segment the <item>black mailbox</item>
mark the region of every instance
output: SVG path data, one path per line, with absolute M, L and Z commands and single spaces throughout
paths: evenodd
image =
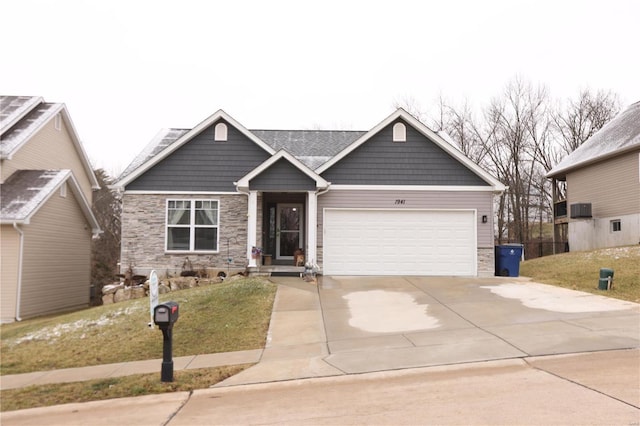
M 171 325 L 176 322 L 179 316 L 179 307 L 178 303 L 170 301 L 163 304 L 157 305 L 154 309 L 154 320 L 155 324 L 161 327 Z
M 173 382 L 173 376 L 172 343 L 172 336 L 173 326 L 179 316 L 179 304 L 171 301 L 155 306 L 153 318 L 156 325 L 158 325 L 163 334 L 163 360 L 161 368 L 161 382 Z

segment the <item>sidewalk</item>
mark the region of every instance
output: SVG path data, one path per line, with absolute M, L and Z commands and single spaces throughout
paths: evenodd
M 74 382 L 105 378 L 126 376 L 136 374 L 157 373 L 160 378 L 162 359 L 135 361 L 84 367 L 27 373 L 23 374 L 7 375 L 0 376 L 0 389 L 5 390 L 37 385 Z M 263 353 L 262 349 L 235 352 L 177 357 L 173 359 L 174 363 L 174 371 L 215 367 L 239 364 L 258 363 Z

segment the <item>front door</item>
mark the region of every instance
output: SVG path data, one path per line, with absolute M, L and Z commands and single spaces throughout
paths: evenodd
M 277 211 L 276 248 L 276 259 L 293 259 L 294 251 L 299 248 L 303 248 L 303 225 L 304 221 L 303 208 L 303 204 L 285 203 L 287 204 L 278 204 Z

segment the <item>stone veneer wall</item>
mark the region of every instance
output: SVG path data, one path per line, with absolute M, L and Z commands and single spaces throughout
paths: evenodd
M 495 248 L 478 248 L 477 250 L 478 276 L 482 277 L 491 276 L 495 275 Z
M 219 269 L 244 270 L 247 264 L 246 252 L 247 240 L 247 213 L 248 203 L 247 196 L 243 194 L 203 195 L 167 194 L 135 194 L 125 193 L 123 197 L 121 255 L 120 270 L 122 274 L 131 264 L 135 274 L 146 274 L 155 269 L 158 275 L 179 274 L 187 257 L 195 270 L 202 268 Z M 166 199 L 204 199 L 219 200 L 220 215 L 219 232 L 219 249 L 217 253 L 198 254 L 191 252 L 165 254 L 166 222 Z M 257 246 L 261 245 L 262 221 L 258 219 L 257 232 L 258 239 Z M 258 218 L 262 216 L 262 206 L 261 197 L 258 197 Z M 232 263 L 227 265 L 227 257 L 232 257 Z M 229 251 L 227 256 L 227 241 L 229 241 Z

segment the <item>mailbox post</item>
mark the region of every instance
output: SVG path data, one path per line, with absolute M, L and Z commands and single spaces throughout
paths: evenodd
M 161 372 L 161 382 L 173 382 L 173 376 L 172 343 L 172 333 L 173 325 L 177 320 L 179 316 L 179 305 L 175 302 L 165 302 L 167 303 L 157 305 L 154 309 L 154 322 L 162 330 L 163 336 L 163 358 Z

